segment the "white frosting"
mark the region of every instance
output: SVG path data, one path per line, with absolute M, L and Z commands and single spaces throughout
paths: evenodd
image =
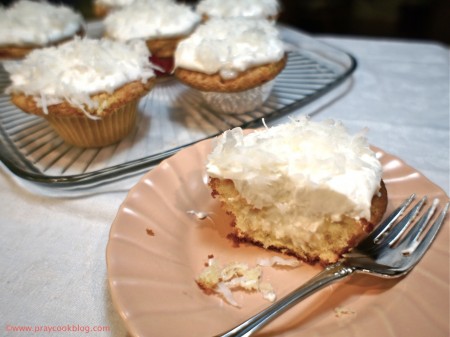
M 250 20 L 242 18 L 231 18 L 229 19 L 211 19 L 197 28 L 195 32 L 179 43 L 175 55 L 175 67 L 183 68 L 208 74 L 220 73 L 221 77 L 225 79 L 235 78 L 238 74 L 252 67 L 282 60 L 285 52 L 283 43 L 279 37 L 279 32 L 275 26 L 266 20 Z
M 362 134 L 351 136 L 341 123 L 332 121 L 314 122 L 302 117 L 300 120 L 244 135 L 240 127 L 227 131 L 219 138 L 215 147 L 208 159 L 207 172 L 210 176 L 225 179 L 232 179 L 237 190 L 250 204 L 259 209 L 266 207 L 274 209 L 267 214 L 276 220 L 285 215 L 290 219 L 283 222 L 290 223 L 295 233 L 302 229 L 313 233 L 322 223 L 324 216 L 328 216 L 333 220 L 340 220 L 342 213 L 354 219 L 370 219 L 371 198 L 379 191 L 382 169 L 381 165 Z M 286 235 L 286 229 L 278 228 L 280 236 Z
M 113 8 L 118 7 L 122 7 L 127 6 L 136 1 L 134 0 L 95 0 L 96 5 L 97 4 L 100 4 L 105 6 Z
M 107 7 L 111 8 L 116 9 L 128 6 L 133 4 L 137 2 L 145 2 L 149 3 L 162 2 L 173 2 L 176 0 L 95 0 L 95 3 Z
M 0 7 L 0 45 L 45 45 L 54 42 L 59 41 L 72 36 L 81 28 L 84 23 L 82 17 L 70 8 L 65 6 L 58 6 L 43 2 L 35 2 L 26 0 L 22 0 L 15 3 L 9 8 Z
M 264 18 L 273 17 L 277 15 L 279 11 L 279 4 L 277 0 L 205 0 L 201 0 L 196 7 L 197 12 L 208 15 L 210 17 L 241 17 L 239 16 L 250 18 Z
M 147 2 L 139 1 L 138 2 L 109 14 L 105 20 L 105 29 L 107 36 L 117 40 L 125 41 L 138 38 L 147 39 L 152 38 L 171 37 L 185 35 L 189 34 L 201 20 L 200 15 L 194 12 L 192 8 L 186 5 L 173 3 L 166 1 Z
M 145 83 L 150 78 L 155 76 L 149 58 L 150 54 L 144 42 L 137 40 L 127 44 L 109 40 L 76 39 L 58 46 L 35 50 L 28 54 L 24 60 L 5 62 L 3 67 L 10 73 L 11 85 L 6 89 L 6 93 L 22 93 L 33 96 L 38 105 L 46 111 L 47 106 L 60 103 L 67 100 L 73 105 L 82 109 L 84 105 L 90 108 L 97 108 L 96 103 L 89 97 L 100 92 L 110 93 L 129 82 L 139 80 Z

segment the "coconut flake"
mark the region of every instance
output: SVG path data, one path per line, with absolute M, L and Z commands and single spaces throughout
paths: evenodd
M 270 258 L 261 258 L 257 259 L 257 265 L 265 267 L 277 266 L 281 266 L 296 267 L 300 265 L 300 261 L 298 259 L 292 258 L 286 259 L 278 256 L 274 256 Z
M 219 282 L 214 289 L 216 293 L 220 294 L 225 300 L 227 302 L 232 305 L 236 307 L 240 307 L 240 306 L 236 301 L 233 296 L 232 292 L 228 285 L 223 282 Z

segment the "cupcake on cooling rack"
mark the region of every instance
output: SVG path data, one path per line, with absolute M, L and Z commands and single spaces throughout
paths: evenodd
M 23 57 L 36 48 L 40 48 L 58 44 L 66 41 L 77 35 L 82 35 L 84 32 L 84 22 L 82 16 L 70 8 L 62 5 L 55 5 L 45 2 L 37 2 L 25 0 L 21 0 L 14 3 L 9 7 L 0 7 L 0 58 L 15 59 Z
M 94 15 L 101 18 L 101 17 L 105 17 L 108 13 L 114 10 L 122 8 L 131 4 L 136 0 L 94 0 L 93 5 L 93 9 Z
M 113 11 L 121 9 L 131 5 L 137 2 L 146 2 L 150 3 L 161 2 L 173 2 L 176 0 L 94 0 L 93 5 L 93 9 L 94 15 L 100 18 L 104 17 Z
M 219 18 L 240 17 L 261 19 L 276 20 L 280 12 L 280 5 L 278 0 L 229 0 L 225 1 L 221 0 L 200 0 L 196 6 L 196 10 L 205 20 L 209 18 Z
M 225 113 L 243 113 L 251 111 L 263 104 L 269 96 L 274 84 L 276 76 L 285 68 L 287 57 L 283 43 L 275 26 L 265 19 L 257 20 L 250 20 L 243 18 L 232 18 L 230 19 L 211 19 L 202 25 L 188 38 L 180 42 L 175 53 L 175 76 L 183 83 L 200 91 L 201 95 L 213 110 Z
M 120 41 L 127 41 L 135 39 L 144 39 L 152 55 L 151 61 L 162 68 L 163 73 L 168 74 L 172 71 L 173 65 L 173 57 L 176 47 L 180 41 L 190 35 L 200 21 L 200 17 L 190 6 L 169 1 L 161 1 L 139 0 L 131 5 L 110 14 L 104 20 L 106 37 Z
M 25 112 L 43 117 L 50 123 L 61 137 L 70 144 L 81 147 L 100 147 L 116 143 L 127 135 L 135 126 L 138 102 L 153 86 L 155 82 L 153 67 L 149 60 L 149 53 L 144 41 L 134 41 L 127 44 L 109 40 L 76 39 L 58 46 L 33 51 L 22 60 L 5 62 L 4 66 L 12 82 L 6 90 L 14 104 Z

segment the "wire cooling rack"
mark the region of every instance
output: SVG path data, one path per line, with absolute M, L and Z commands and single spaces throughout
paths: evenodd
M 67 144 L 58 136 L 44 119 L 23 112 L 11 104 L 9 96 L 3 93 L 9 82 L 8 74 L 0 66 L 0 160 L 16 175 L 29 181 L 50 187 L 71 189 L 80 186 L 93 186 L 110 182 L 148 169 L 185 147 L 207 138 L 213 137 L 232 127 L 257 127 L 263 118 L 267 120 L 285 114 L 305 105 L 330 91 L 344 81 L 356 69 L 356 60 L 349 54 L 333 48 L 288 27 L 281 27 L 282 35 L 290 50 L 287 65 L 277 78 L 272 93 L 264 105 L 253 111 L 244 114 L 234 115 L 221 114 L 209 109 L 198 92 L 183 85 L 174 78 L 159 79 L 154 89 L 140 101 L 139 108 L 140 112 L 136 128 L 129 136 L 117 144 L 97 149 L 82 149 Z

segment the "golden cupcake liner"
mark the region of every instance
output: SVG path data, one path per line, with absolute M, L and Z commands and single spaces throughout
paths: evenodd
M 264 103 L 268 98 L 276 80 L 272 80 L 260 86 L 240 92 L 233 92 L 229 93 L 223 92 L 208 92 L 202 91 L 201 94 L 203 98 L 209 106 L 212 109 L 217 112 L 228 114 L 240 114 L 252 111 L 264 104 Z
M 101 147 L 113 144 L 121 140 L 129 134 L 134 128 L 136 123 L 138 100 L 134 100 L 121 107 L 104 117 L 98 120 L 91 119 L 86 116 L 65 116 L 47 115 L 45 117 L 60 136 L 68 143 L 78 147 L 89 148 Z

